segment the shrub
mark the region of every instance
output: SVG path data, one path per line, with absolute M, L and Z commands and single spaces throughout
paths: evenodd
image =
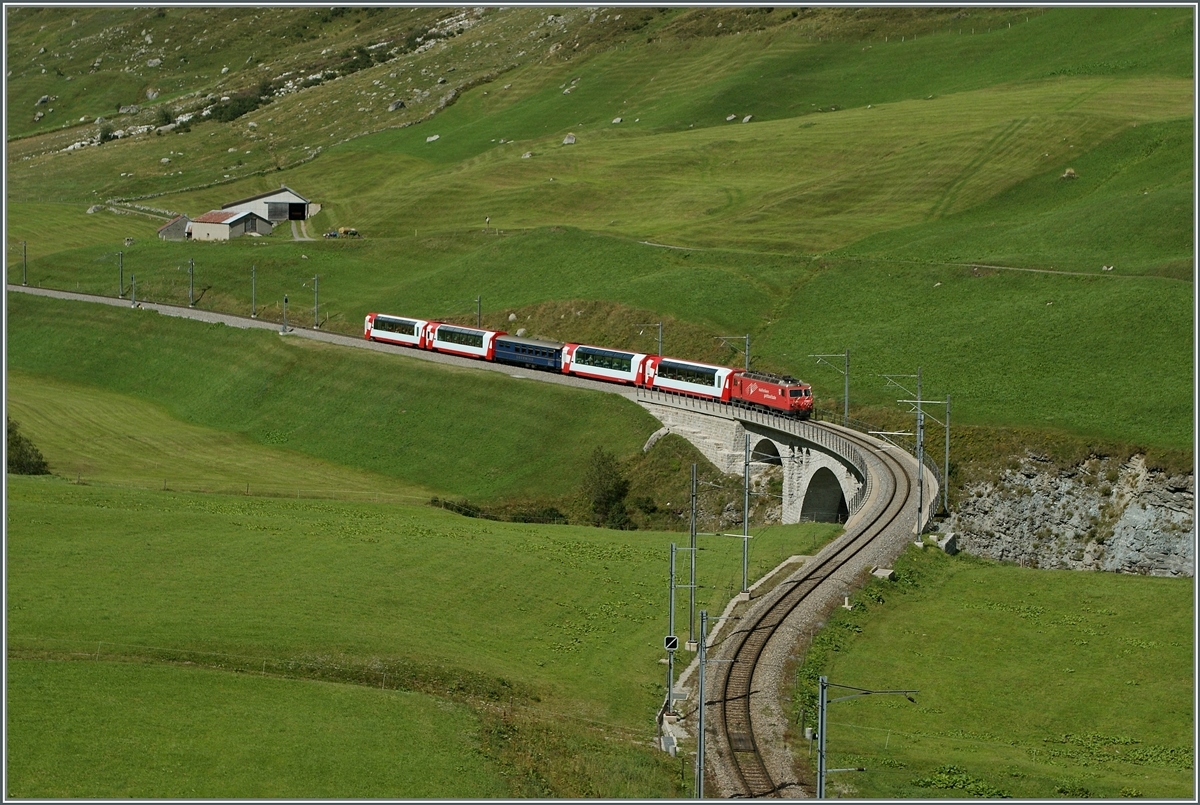
M 48 466 L 43 456 L 27 437 L 20 433 L 18 423 L 6 417 L 7 431 L 7 472 L 12 474 L 33 475 L 40 475 L 49 474 Z
M 169 125 L 175 121 L 165 105 L 159 107 L 157 111 L 156 124 L 158 127 Z
M 591 510 L 593 525 L 619 529 L 628 528 L 631 524 L 625 502 L 630 486 L 629 480 L 625 478 L 614 455 L 597 446 L 593 453 L 591 462 L 585 474 L 581 491 Z

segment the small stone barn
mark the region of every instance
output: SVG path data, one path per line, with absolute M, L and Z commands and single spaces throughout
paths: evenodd
M 185 215 L 180 215 L 170 221 L 157 230 L 159 239 L 180 241 L 185 240 L 188 236 L 188 226 L 191 220 Z
M 273 226 L 266 218 L 252 211 L 221 210 L 208 212 L 191 221 L 187 228 L 189 238 L 193 240 L 228 240 L 246 233 L 270 234 Z
M 250 211 L 273 223 L 291 220 L 305 220 L 319 211 L 319 205 L 313 204 L 290 188 L 282 185 L 279 189 L 222 205 L 222 210 Z

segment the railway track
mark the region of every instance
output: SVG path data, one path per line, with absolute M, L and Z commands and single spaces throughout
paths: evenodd
M 766 646 L 793 613 L 806 604 L 822 607 L 841 591 L 835 576 L 845 577 L 844 571 L 858 572 L 862 560 L 879 539 L 907 525 L 905 516 L 914 486 L 907 467 L 887 450 L 879 451 L 877 443 L 844 430 L 840 434 L 877 458 L 881 471 L 877 499 L 859 525 L 832 544 L 816 558 L 748 610 L 734 631 L 724 638 L 716 654 L 722 662 L 716 664 L 716 697 L 706 703 L 715 710 L 716 754 L 725 771 L 719 775 L 728 796 L 757 798 L 797 795 L 795 779 L 775 779 L 787 775 L 773 774 L 755 735 L 752 697 L 757 694 L 775 696 L 775 690 L 755 690 L 755 677 Z

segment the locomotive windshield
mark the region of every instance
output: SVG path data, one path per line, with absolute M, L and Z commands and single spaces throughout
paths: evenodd
M 574 361 L 578 364 L 617 371 L 627 372 L 631 370 L 633 354 L 585 347 L 580 347 L 575 350 Z
M 479 331 L 454 328 L 443 325 L 436 330 L 436 340 L 451 343 L 478 348 L 483 348 L 484 334 Z
M 710 368 L 660 362 L 657 371 L 658 377 L 700 385 L 717 386 L 716 369 Z
M 805 396 L 805 389 L 801 388 L 793 388 L 788 391 L 788 397 L 801 397 Z

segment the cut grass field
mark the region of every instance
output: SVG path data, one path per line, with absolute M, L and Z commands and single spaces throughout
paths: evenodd
M 474 322 L 462 300 L 482 294 L 487 325 L 503 329 L 531 327 L 530 334 L 569 340 L 592 337 L 609 346 L 653 350 L 653 342 L 631 325 L 668 317 L 663 343 L 667 354 L 739 364 L 740 355 L 719 349 L 713 336 L 750 332 L 757 365 L 790 372 L 813 383 L 819 396 L 841 398 L 842 377 L 813 364 L 810 353 L 852 350 L 852 400 L 873 405 L 891 405 L 893 398 L 877 375 L 922 369 L 931 395 L 952 394 L 955 421 L 963 424 L 1047 427 L 1153 447 L 1186 448 L 1192 444 L 1190 330 L 1193 284 L 1163 277 L 1083 276 L 864 259 L 797 260 L 724 251 L 680 252 L 574 230 L 543 229 L 510 237 L 473 239 L 484 244 L 468 252 L 471 239 L 456 239 L 423 255 L 433 265 L 394 264 L 383 280 L 377 267 L 387 256 L 378 243 L 252 245 L 236 243 L 206 253 L 197 264 L 197 288 L 209 288 L 199 306 L 250 313 L 249 262 L 257 266 L 258 314 L 279 319 L 283 294 L 291 292 L 290 319 L 304 323 L 313 306 L 293 261 L 321 274 L 322 318 L 328 328 L 358 333 L 363 314 L 374 310 Z M 137 265 L 139 297 L 186 305 L 188 247 L 155 243 L 131 246 L 126 255 L 126 276 Z M 115 296 L 117 268 L 96 249 L 60 253 L 53 268 L 38 264 L 38 282 L 68 285 L 75 265 L 92 265 L 81 290 Z M 568 318 L 555 321 L 540 314 L 551 296 L 568 301 L 553 306 Z M 588 307 L 600 299 L 638 312 L 639 319 L 615 314 L 612 306 Z M 569 255 L 572 271 L 563 273 L 563 255 Z M 1113 394 L 1127 401 L 1114 410 Z
M 480 751 L 478 719 L 469 707 L 428 696 L 392 690 L 135 662 L 9 660 L 7 667 L 8 796 L 19 799 L 101 798 L 189 799 L 194 798 L 490 798 L 508 795 L 509 789 L 500 772 Z
M 8 627 L 10 658 L 67 659 L 80 652 L 125 659 L 166 661 L 379 685 L 384 671 L 404 685 L 477 704 L 514 700 L 519 715 L 557 735 L 601 729 L 618 738 L 610 754 L 617 766 L 630 748 L 644 746 L 653 738 L 655 709 L 663 693 L 661 635 L 666 626 L 666 556 L 670 535 L 573 527 L 481 522 L 426 508 L 378 504 L 240 497 L 80 486 L 57 479 L 10 478 L 8 484 Z M 698 558 L 698 606 L 719 610 L 740 575 L 740 547 L 735 540 L 713 541 Z M 838 532 L 838 526 L 816 524 L 763 531 L 752 545 L 752 579 L 783 556 L 814 549 Z M 138 786 L 154 784 L 157 772 L 137 771 L 141 754 L 120 750 L 116 756 Z M 672 792 L 672 763 L 656 773 L 661 795 Z M 164 706 L 147 677 L 146 708 Z M 66 781 L 41 779 L 38 790 L 61 791 Z M 597 791 L 633 794 L 615 779 Z M 26 756 L 15 768 L 34 768 L 36 758 Z M 603 756 L 591 773 L 609 774 Z M 686 624 L 686 602 L 681 601 L 677 622 Z M 122 728 L 137 734 L 136 721 Z M 555 733 L 558 719 L 570 724 Z
M 1064 571 L 1039 571 L 912 548 L 896 563 L 896 582 L 874 581 L 856 595 L 854 611 L 837 610 L 810 650 L 801 675 L 809 725 L 814 723 L 813 696 L 817 674 L 826 674 L 831 682 L 871 689 L 918 689 L 916 706 L 898 697 L 868 697 L 829 706 L 828 767 L 864 766 L 867 772 L 828 779 L 839 795 L 872 798 L 959 798 L 965 796 L 1187 799 L 1194 797 L 1193 580 Z M 803 758 L 807 747 L 797 740 L 796 751 Z
M 37 445 L 55 474 L 96 484 L 142 488 L 284 496 L 423 502 L 432 494 L 420 485 L 402 483 L 393 477 L 318 460 L 295 451 L 259 444 L 240 434 L 188 424 L 168 415 L 163 409 L 147 401 L 45 376 L 10 371 L 7 377 L 7 413 Z
M 159 405 L 172 417 L 194 425 L 240 434 L 259 444 L 280 446 L 318 459 L 390 477 L 399 484 L 481 499 L 514 495 L 551 496 L 570 494 L 578 488 L 586 461 L 598 444 L 623 457 L 632 454 L 659 425 L 643 410 L 620 396 L 529 382 L 496 373 L 433 365 L 404 356 L 354 350 L 300 339 L 281 338 L 271 331 L 251 331 L 160 316 L 156 313 L 14 295 L 9 299 L 8 358 L 10 369 L 89 385 Z
M 30 242 L 32 283 L 112 294 L 120 249 L 144 296 L 161 301 L 186 300 L 188 258 L 195 259 L 202 306 L 245 313 L 250 307 L 249 267 L 257 265 L 259 312 L 277 318 L 286 292 L 299 319 L 308 317 L 305 278 L 320 275 L 327 326 L 354 332 L 364 313 L 380 309 L 434 317 L 462 314 L 477 295 L 492 320 L 545 303 L 594 300 L 631 307 L 715 335 L 750 332 L 760 365 L 815 380 L 819 393 L 835 398 L 841 379 L 814 369 L 807 354 L 852 349 L 859 377 L 922 368 L 936 394 L 950 393 L 959 423 L 1045 427 L 1157 447 L 1190 447 L 1193 163 L 1192 17 L 1186 9 L 973 10 L 970 20 L 938 12 L 647 10 L 633 26 L 568 14 L 557 21 L 487 14 L 465 35 L 418 54 L 279 100 L 233 124 L 203 123 L 190 134 L 119 142 L 81 152 L 16 159 L 9 191 L 11 232 Z M 225 244 L 164 244 L 146 236 L 147 219 L 122 218 L 136 244 L 122 247 L 109 212 L 81 219 L 79 208 L 29 202 L 35 197 L 87 202 L 99 176 L 104 197 L 159 192 L 147 205 L 197 213 L 286 182 L 323 205 L 309 229 L 355 225 L 367 240 L 289 243 L 287 229 L 263 239 Z M 362 114 L 356 134 L 379 128 L 376 94 L 404 96 L 457 63 L 463 73 L 483 69 L 472 44 L 511 32 L 527 23 L 547 49 L 568 25 L 582 49 L 523 58 L 499 80 L 473 87 L 427 122 L 342 140 Z M 324 149 L 318 158 L 282 172 L 191 190 L 232 170 L 230 147 L 247 170 L 262 161 L 262 138 Z M 1021 271 L 978 280 L 973 263 L 1092 274 L 1104 286 Z M 884 389 L 866 382 L 853 392 L 863 403 L 892 405 Z M 384 14 L 354 21 L 356 33 L 398 22 Z M 184 177 L 158 176 L 164 155 Z M 653 248 L 639 240 L 697 247 L 690 251 Z M 1112 393 L 1136 402 L 1114 416 Z M 484 216 L 505 236 L 484 236 Z M 36 38 L 18 23 L 22 48 Z M 279 59 L 292 59 L 294 46 L 280 44 Z M 8 280 L 21 276 L 10 251 Z M 344 20 L 326 34 L 342 37 Z

